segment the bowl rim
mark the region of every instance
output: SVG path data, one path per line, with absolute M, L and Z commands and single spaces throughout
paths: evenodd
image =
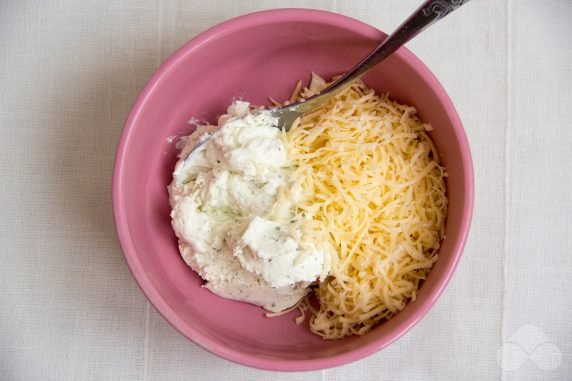
M 444 107 L 454 126 L 453 130 L 459 143 L 465 176 L 464 212 L 461 221 L 459 242 L 453 254 L 453 258 L 434 288 L 424 300 L 417 312 L 407 319 L 396 329 L 381 340 L 377 340 L 347 352 L 321 358 L 299 360 L 262 358 L 240 352 L 214 342 L 205 335 L 189 326 L 167 303 L 153 286 L 136 253 L 126 220 L 126 212 L 123 200 L 123 183 L 126 151 L 134 129 L 145 105 L 163 78 L 190 54 L 211 41 L 232 32 L 256 26 L 272 23 L 290 21 L 327 23 L 362 35 L 381 40 L 388 36 L 376 28 L 356 19 L 329 11 L 299 8 L 283 8 L 255 12 L 236 17 L 218 24 L 192 38 L 165 60 L 148 81 L 132 106 L 123 128 L 116 152 L 112 183 L 112 197 L 113 213 L 118 239 L 127 264 L 140 289 L 159 313 L 177 330 L 184 336 L 213 354 L 239 364 L 261 369 L 280 371 L 305 371 L 325 369 L 343 365 L 367 357 L 389 345 L 407 332 L 424 317 L 436 302 L 449 282 L 461 257 L 470 228 L 473 211 L 474 195 L 474 175 L 471 155 L 467 138 L 460 118 L 451 100 L 442 85 L 422 61 L 406 48 L 402 47 L 394 53 L 409 64 L 411 68 L 427 81 Z

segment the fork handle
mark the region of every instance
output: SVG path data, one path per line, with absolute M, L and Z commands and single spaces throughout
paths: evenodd
M 336 81 L 319 93 L 309 98 L 304 102 L 293 104 L 287 107 L 301 113 L 309 112 L 341 91 L 354 80 L 362 76 L 377 64 L 386 58 L 422 31 L 447 15 L 470 0 L 427 0 L 419 8 L 379 45 L 356 65 Z

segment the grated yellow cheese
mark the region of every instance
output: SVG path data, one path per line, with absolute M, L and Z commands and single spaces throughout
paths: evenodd
M 308 236 L 312 236 L 317 247 L 327 242 L 335 248 L 329 277 L 317 287 L 315 294 L 320 304 L 319 310 L 313 312 L 310 322 L 311 331 L 327 339 L 364 334 L 376 324 L 403 309 L 409 300 L 415 300 L 417 289 L 438 257 L 437 253 L 443 236 L 447 205 L 444 180 L 445 170 L 439 163 L 438 153 L 426 133 L 432 127 L 418 120 L 415 108 L 392 101 L 386 96 L 380 96 L 357 80 L 352 86 L 311 114 L 305 116 L 286 133 L 291 159 L 297 167 L 296 172 L 304 200 L 298 207 L 297 214 Z M 309 88 L 302 89 L 300 98 L 306 98 L 326 87 L 325 81 L 315 75 Z

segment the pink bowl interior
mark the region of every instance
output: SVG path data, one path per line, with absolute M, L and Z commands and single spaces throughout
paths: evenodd
M 187 337 L 214 353 L 236 362 L 255 367 L 280 370 L 304 370 L 331 367 L 364 357 L 387 345 L 405 332 L 428 311 L 448 281 L 460 256 L 470 223 L 473 185 L 471 159 L 462 125 L 447 95 L 426 67 L 404 48 L 381 64 L 365 77 L 367 84 L 380 92 L 389 92 L 394 99 L 416 106 L 423 121 L 431 122 L 436 129 L 432 135 L 450 175 L 447 182 L 450 204 L 446 233 L 439 260 L 420 289 L 417 300 L 394 318 L 363 336 L 334 341 L 325 341 L 309 332 L 307 326 L 293 324 L 294 313 L 271 319 L 265 317 L 261 308 L 220 298 L 201 287 L 202 281 L 180 258 L 174 233 L 171 229 L 167 189 L 176 159 L 176 143 L 170 143 L 168 137 L 188 134 L 193 129 L 187 122 L 192 118 L 214 122 L 234 98 L 242 98 L 254 104 L 268 104 L 268 96 L 281 100 L 288 97 L 296 80 L 308 80 L 312 70 L 327 78 L 349 68 L 384 38 L 383 33 L 361 22 L 331 13 L 305 10 L 279 10 L 247 15 L 222 24 L 204 33 L 180 49 L 161 67 L 148 84 L 134 106 L 126 124 L 117 153 L 114 181 L 114 211 L 119 238 L 127 261 L 142 290 L 168 321 Z

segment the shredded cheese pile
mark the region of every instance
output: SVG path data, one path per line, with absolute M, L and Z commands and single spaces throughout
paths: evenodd
M 314 291 L 321 307 L 313 313 L 310 322 L 311 331 L 327 339 L 336 339 L 351 335 L 362 335 L 383 319 L 387 319 L 404 308 L 407 302 L 415 299 L 419 285 L 437 259 L 437 254 L 443 234 L 447 207 L 444 178 L 446 174 L 434 145 L 425 132 L 432 128 L 417 118 L 415 109 L 378 95 L 358 80 L 353 85 L 317 110 L 301 119 L 285 134 L 290 150 L 290 158 L 297 167 L 295 176 L 306 199 L 298 206 L 297 215 L 318 246 L 329 241 L 335 250 L 330 276 Z M 321 90 L 327 83 L 315 75 L 311 87 L 302 89 L 298 99 L 304 99 Z

